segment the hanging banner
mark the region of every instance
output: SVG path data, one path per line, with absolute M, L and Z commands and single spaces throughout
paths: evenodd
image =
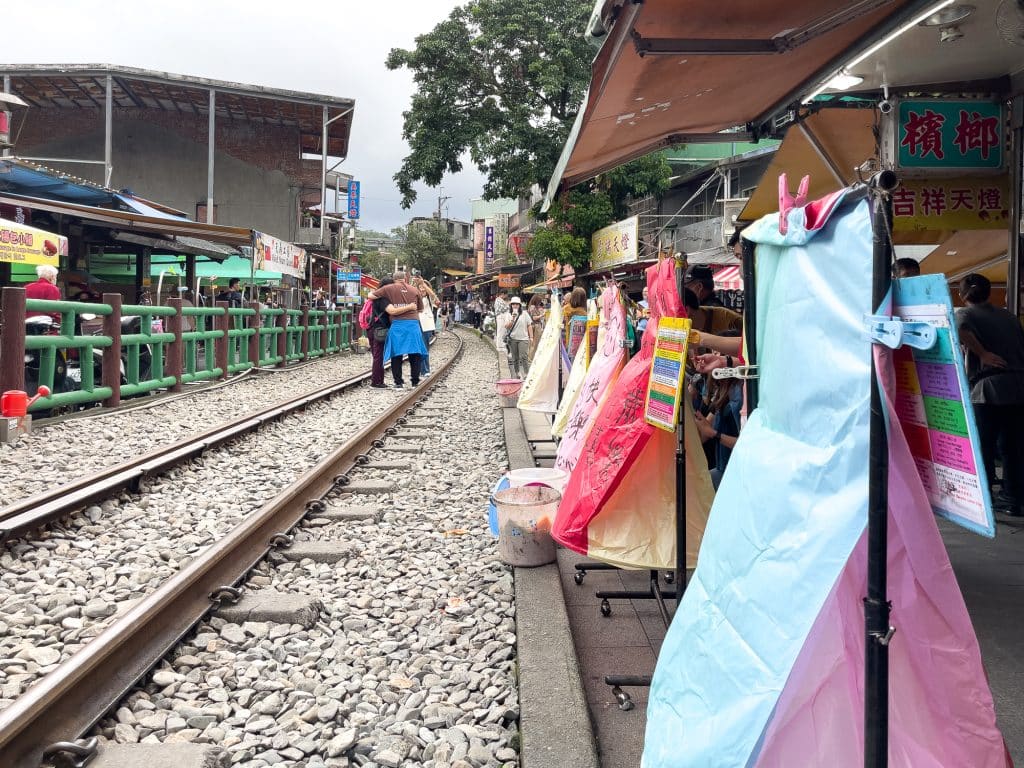
M 1004 175 L 972 178 L 952 178 L 904 179 L 898 189 L 892 193 L 894 231 L 904 231 L 980 229 L 1005 229 L 1009 226 L 1010 202 L 1007 177 Z
M 354 220 L 360 218 L 360 182 L 354 180 L 350 180 L 348 186 L 348 218 Z
M 990 495 L 970 393 L 945 275 L 928 275 L 898 280 L 893 283 L 894 314 L 904 320 L 926 322 L 937 329 L 937 341 L 930 350 L 917 350 L 905 345 L 894 352 L 896 379 L 895 405 L 897 414 L 930 504 L 935 514 L 989 538 L 995 537 L 995 525 Z
M 0 219 L 0 262 L 35 265 L 46 265 L 58 267 L 60 256 L 68 256 L 68 238 L 24 225 Z
M 675 432 L 684 377 L 687 345 L 691 322 L 688 318 L 664 317 L 658 327 L 644 410 L 644 420 L 649 424 L 669 432 Z
M 338 269 L 336 273 L 338 301 L 342 303 L 358 303 L 360 300 L 360 288 L 362 281 L 361 270 L 349 271 L 345 271 Z
M 591 271 L 599 271 L 623 264 L 636 262 L 638 258 L 638 217 L 634 216 L 599 230 L 592 235 L 590 265 Z
M 306 263 L 307 255 L 305 250 L 292 244 L 253 229 L 253 255 L 256 269 L 283 273 L 301 279 L 306 278 Z
M 494 219 L 494 250 L 495 258 L 499 260 L 504 261 L 508 253 L 508 248 L 509 216 L 507 213 L 496 213 Z
M 495 257 L 495 227 L 491 224 L 486 224 L 484 230 L 484 245 L 485 263 L 488 267 L 493 264 Z M 489 219 L 486 221 L 490 222 L 493 221 Z

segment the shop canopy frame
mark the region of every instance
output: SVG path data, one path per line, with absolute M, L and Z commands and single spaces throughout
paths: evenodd
M 678 0 L 606 0 L 599 13 L 608 34 L 593 64 L 590 89 L 549 184 L 544 204 L 545 211 L 558 191 L 654 151 L 681 144 L 755 140 L 777 134 L 777 118 L 819 88 L 858 53 L 883 40 L 937 4 L 934 0 L 779 0 L 745 5 L 742 13 L 715 0 L 691 0 L 683 13 Z

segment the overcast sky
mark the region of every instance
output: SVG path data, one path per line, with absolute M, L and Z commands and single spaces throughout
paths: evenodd
M 415 207 L 404 211 L 392 178 L 408 149 L 401 135 L 402 111 L 408 107 L 414 86 L 409 71 L 390 72 L 383 63 L 391 47 L 413 47 L 415 35 L 427 32 L 462 2 L 455 0 L 349 0 L 290 2 L 207 0 L 35 0 L 31 2 L 4 2 L 2 14 L 4 31 L 0 57 L 6 63 L 108 63 L 353 98 L 357 102 L 348 158 L 341 169 L 362 181 L 361 227 L 387 231 L 417 215 L 428 215 L 437 208 L 437 190 L 421 187 Z M 449 216 L 467 221 L 470 199 L 481 195 L 483 179 L 473 167 L 442 182 Z

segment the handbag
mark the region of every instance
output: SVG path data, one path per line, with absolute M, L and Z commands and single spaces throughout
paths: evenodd
M 385 341 L 387 338 L 389 329 L 387 328 L 378 327 L 373 329 L 373 335 L 375 340 L 380 341 Z

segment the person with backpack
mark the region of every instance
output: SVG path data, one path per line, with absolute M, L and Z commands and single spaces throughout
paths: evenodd
M 367 304 L 370 308 L 366 329 L 372 354 L 371 387 L 376 388 L 385 388 L 384 379 L 384 350 L 391 322 L 387 310 L 390 300 L 383 295 L 375 299 L 368 299 Z M 395 283 L 392 277 L 386 277 L 381 282 L 381 287 Z M 360 320 L 364 319 L 361 312 Z

